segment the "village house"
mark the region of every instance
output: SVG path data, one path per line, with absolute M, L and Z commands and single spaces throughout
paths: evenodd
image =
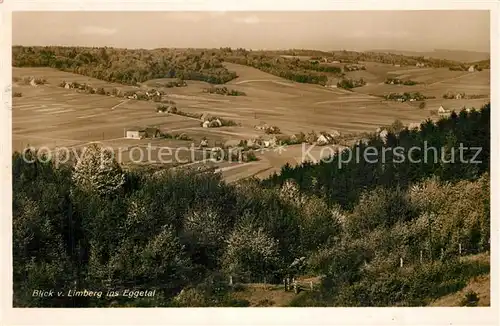
M 416 67 L 425 67 L 425 64 L 423 63 L 418 62 L 416 65 Z
M 468 68 L 468 72 L 475 72 L 476 70 L 474 65 L 472 65 Z
M 456 100 L 461 99 L 463 98 L 463 94 L 461 93 L 459 93 L 455 95 L 455 99 L 458 99 Z
M 157 138 L 161 136 L 161 133 L 159 129 L 154 127 L 141 128 L 135 127 L 131 127 L 133 128 L 128 128 L 125 133 L 125 137 L 128 139 L 134 139 L 153 138 Z
M 65 82 L 64 87 L 66 89 L 68 89 L 73 88 L 73 84 L 68 82 Z
M 126 130 L 125 137 L 128 139 L 142 139 L 144 136 L 144 130 L 140 128 L 134 127 L 133 127 Z
M 269 147 L 274 147 L 278 145 L 278 140 L 276 136 L 275 136 L 264 139 L 262 143 L 264 147 L 268 148 Z
M 379 134 L 379 136 L 385 144 L 386 140 L 387 142 L 387 137 L 389 133 L 387 129 L 382 129 Z
M 31 78 L 30 82 L 30 86 L 37 87 L 37 85 L 35 81 L 35 78 Z
M 269 128 L 269 125 L 264 123 L 265 124 L 260 124 L 255 126 L 255 129 L 258 130 L 265 130 Z
M 316 141 L 317 145 L 321 145 L 319 146 L 330 144 L 334 141 L 334 137 L 330 134 L 325 132 L 320 132 L 320 133 Z
M 152 91 L 147 91 L 146 94 L 146 96 L 150 98 L 151 97 L 157 96 L 161 96 L 161 93 L 159 91 L 155 90 L 150 90 Z
M 200 148 L 208 147 L 208 141 L 205 137 L 201 139 L 200 144 Z
M 438 115 L 443 116 L 448 116 L 451 112 L 451 110 L 447 109 L 443 106 L 441 105 L 438 110 Z

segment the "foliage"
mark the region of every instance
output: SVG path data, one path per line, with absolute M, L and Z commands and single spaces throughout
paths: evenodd
M 429 121 L 422 124 L 420 130 L 409 131 L 397 122 L 390 126 L 386 145 L 408 148 L 428 142 L 428 146 L 444 146 L 450 150 L 460 142 L 469 147 L 483 147 L 478 164 L 445 163 L 431 156 L 426 164 L 399 164 L 359 162 L 307 164 L 298 167 L 284 166 L 281 174 L 265 181 L 249 180 L 233 184 L 226 184 L 220 175 L 210 171 L 162 170 L 153 173 L 147 170 L 123 171 L 108 152 L 96 145 L 89 146 L 74 166 L 63 164 L 57 166 L 46 157 L 36 160 L 36 152 L 14 153 L 12 160 L 13 186 L 13 252 L 14 306 L 21 307 L 249 306 L 248 301 L 234 300 L 228 282 L 229 276 L 234 276 L 236 282 L 281 282 L 294 261 L 304 261 L 304 269 L 296 272 L 322 276 L 322 283 L 318 291 L 300 293 L 291 305 L 376 306 L 423 306 L 434 298 L 463 288 L 469 278 L 489 272 L 489 263 L 465 259 L 471 254 L 487 255 L 490 249 L 489 105 L 478 111 L 461 112 L 434 123 Z M 32 289 L 49 289 L 64 291 L 71 289 L 155 289 L 157 294 L 152 298 L 35 297 Z M 368 144 L 380 149 L 384 146 L 379 136 L 373 135 Z M 363 150 L 368 145 L 360 143 L 352 147 Z M 476 153 L 466 153 L 465 158 L 469 159 Z
M 257 228 L 250 224 L 238 226 L 229 237 L 226 251 L 223 258 L 223 264 L 224 268 L 228 273 L 233 274 L 246 279 L 258 279 L 267 275 L 278 268 L 279 260 L 277 241 L 264 232 L 263 228 Z
M 362 78 L 358 79 L 360 80 L 346 79 L 344 78 L 337 83 L 337 87 L 347 89 L 349 90 L 353 88 L 360 87 L 366 85 L 366 81 Z
M 94 142 L 89 146 L 84 148 L 82 155 L 75 167 L 75 170 L 72 176 L 73 184 L 82 191 L 90 193 L 97 193 L 101 195 L 105 195 L 118 194 L 124 183 L 125 179 L 120 167 L 114 158 L 114 152 L 107 148 L 103 148 Z
M 418 84 L 418 82 L 410 80 L 403 80 L 396 78 L 387 78 L 385 82 L 385 84 L 390 84 L 401 85 L 412 86 Z
M 246 94 L 244 92 L 235 90 L 233 89 L 229 89 L 226 87 L 213 87 L 209 88 L 206 88 L 202 90 L 206 93 L 212 94 L 216 94 L 230 96 L 246 96 Z
M 107 81 L 131 85 L 153 79 L 164 78 L 177 78 L 183 80 L 198 80 L 216 84 L 224 83 L 236 78 L 236 74 L 227 70 L 221 63 L 220 59 L 208 51 L 186 50 L 180 53 L 173 49 L 156 49 L 152 50 L 134 49 L 69 47 L 54 46 L 44 47 L 34 47 L 12 46 L 12 61 L 14 67 L 50 67 Z
M 472 291 L 468 291 L 461 302 L 461 306 L 477 306 L 478 302 L 479 302 L 479 298 L 476 292 Z

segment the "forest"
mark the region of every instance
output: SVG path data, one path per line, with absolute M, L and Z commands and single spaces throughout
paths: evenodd
M 417 129 L 409 130 L 398 123 L 391 125 L 386 140 L 374 133 L 367 141 L 356 144 L 351 150 L 402 146 L 406 154 L 412 146 L 444 148 L 444 154 L 431 152 L 422 163 L 397 162 L 390 156 L 376 162 L 345 160 L 339 161 L 347 151 L 328 162 L 283 167 L 282 172 L 263 181 L 249 180 L 236 184 L 226 184 L 218 173 L 185 170 L 169 171 L 124 170 L 112 157 L 97 145 L 90 145 L 74 165 L 56 165 L 50 160 L 34 160 L 35 152 L 14 153 L 12 158 L 13 188 L 13 249 L 14 307 L 194 307 L 249 306 L 249 301 L 232 296 L 237 289 L 228 282 L 229 276 L 238 284 L 266 282 L 280 284 L 285 276 L 315 275 L 321 277 L 320 290 L 297 295 L 291 306 L 425 306 L 433 299 L 463 288 L 471 277 L 489 273 L 489 263 L 464 260 L 463 256 L 489 253 L 490 235 L 490 104 L 480 109 L 451 115 L 436 122 L 426 121 Z M 70 290 L 156 290 L 153 298 L 56 296 L 40 297 L 32 295 L 33 289 L 53 289 L 66 293 Z M 460 143 L 469 148 L 483 148 L 475 160 L 482 163 L 448 163 L 451 155 L 457 155 Z M 466 152 L 464 159 L 471 160 L 475 152 Z M 292 263 L 298 260 L 304 263 L 298 266 Z
M 217 57 L 215 52 L 192 50 L 159 49 L 153 50 L 106 48 L 85 48 L 52 46 L 48 47 L 32 47 L 14 46 L 12 50 L 12 66 L 17 67 L 50 67 L 107 81 L 130 85 L 134 85 L 148 80 L 160 78 L 177 78 L 181 80 L 196 80 L 208 82 L 214 84 L 222 84 L 236 78 L 236 74 L 223 67 L 221 60 Z
M 418 63 L 434 68 L 447 67 L 452 70 L 465 70 L 470 66 L 466 63 L 441 59 L 418 57 L 412 57 L 387 53 L 344 51 L 334 51 L 330 52 L 310 50 L 262 51 L 253 51 L 240 48 L 236 49 L 227 48 L 213 49 L 133 49 L 73 47 L 52 46 L 48 47 L 36 47 L 12 46 L 12 64 L 16 67 L 50 67 L 107 81 L 131 85 L 158 78 L 176 78 L 180 80 L 194 80 L 203 81 L 213 84 L 223 84 L 236 78 L 237 74 L 224 67 L 223 62 L 227 62 L 250 66 L 260 70 L 295 82 L 326 85 L 329 77 L 345 77 L 342 68 L 322 63 L 317 60 L 301 60 L 297 58 L 284 57 L 284 55 L 297 56 L 312 56 L 316 58 L 325 58 L 347 64 L 356 64 L 361 61 L 414 66 Z M 478 69 L 489 69 L 489 60 L 474 63 Z M 352 66 L 348 65 L 346 71 L 350 71 Z

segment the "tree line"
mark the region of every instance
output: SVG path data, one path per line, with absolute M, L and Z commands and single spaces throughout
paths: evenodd
M 53 46 L 45 47 L 12 46 L 12 64 L 16 67 L 50 67 L 107 81 L 131 85 L 157 78 L 177 78 L 183 80 L 196 80 L 208 82 L 214 84 L 222 84 L 237 77 L 235 73 L 227 70 L 215 53 L 201 50 L 188 50 L 178 51 L 171 49 L 157 49 L 153 50 L 133 49 L 70 47 Z

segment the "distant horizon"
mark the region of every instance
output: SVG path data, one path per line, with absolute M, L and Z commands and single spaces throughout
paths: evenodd
M 287 51 L 298 50 L 328 52 L 344 51 L 361 52 L 388 52 L 392 51 L 397 52 L 404 52 L 425 53 L 442 51 L 475 53 L 480 54 L 491 54 L 490 50 L 486 51 L 481 51 L 462 49 L 452 49 L 438 48 L 434 49 L 417 51 L 418 50 L 410 50 L 402 48 L 398 49 L 387 49 L 383 48 L 377 49 L 378 48 L 363 50 L 354 50 L 347 48 L 328 49 L 310 48 L 297 48 L 293 47 L 287 48 L 264 48 L 266 49 L 259 48 L 237 47 L 224 46 L 204 47 L 177 47 L 173 46 L 148 48 L 146 47 L 125 47 L 109 46 L 105 45 L 101 46 L 95 46 L 76 44 L 12 44 L 13 47 L 17 46 L 28 47 L 83 47 L 87 48 L 90 47 L 103 48 L 126 49 L 135 50 L 142 49 L 146 50 L 167 49 L 213 49 L 230 48 L 234 50 L 242 48 L 248 51 Z
M 224 12 L 208 11 L 202 12 L 82 12 L 14 12 L 12 18 L 12 44 L 31 46 L 61 46 L 106 47 L 135 49 L 176 48 L 213 48 L 228 47 L 261 50 L 306 49 L 332 52 L 336 49 L 363 52 L 379 49 L 383 50 L 425 52 L 441 49 L 482 53 L 490 53 L 490 12 L 485 10 L 410 10 L 406 11 L 333 11 L 301 12 Z

